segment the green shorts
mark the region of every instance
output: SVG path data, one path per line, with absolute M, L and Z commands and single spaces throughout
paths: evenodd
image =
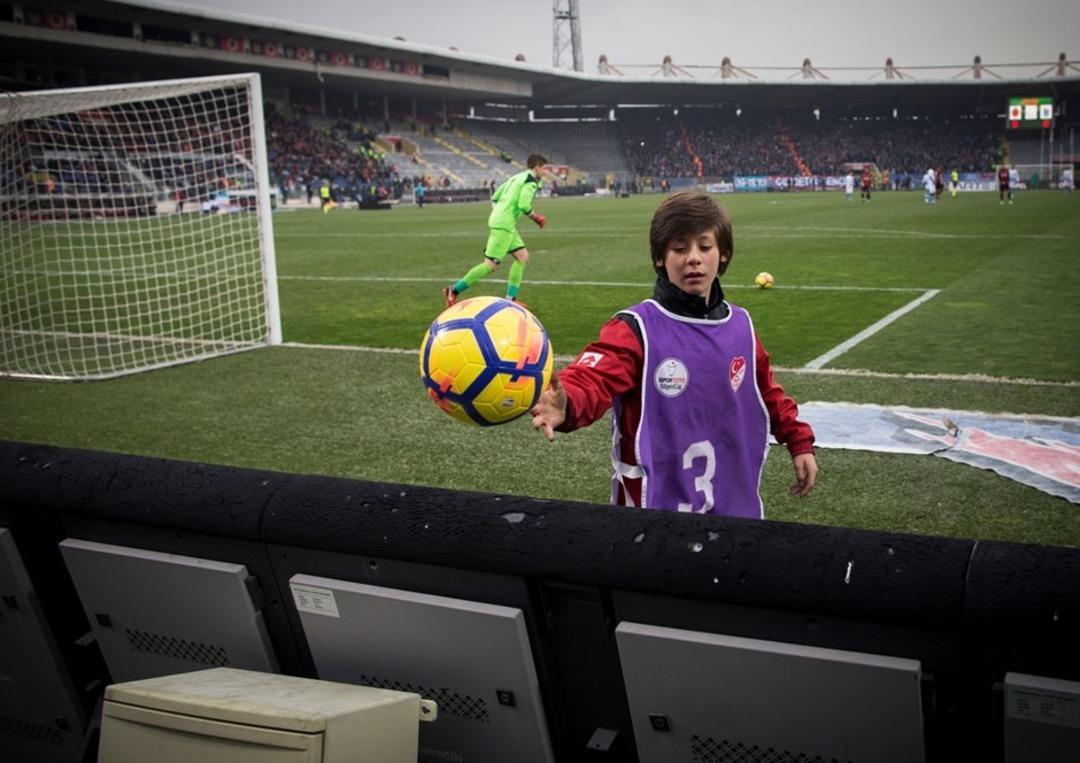
M 501 263 L 507 254 L 525 248 L 525 244 L 516 229 L 507 230 L 503 229 L 490 228 L 487 242 L 484 253 L 485 257 L 497 263 Z

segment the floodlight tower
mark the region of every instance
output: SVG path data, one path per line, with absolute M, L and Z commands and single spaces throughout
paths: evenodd
M 579 0 L 553 0 L 553 67 L 558 68 L 563 68 L 563 54 L 569 46 L 571 51 L 573 71 L 583 71 L 583 63 L 579 19 Z M 569 27 L 567 35 L 567 24 Z

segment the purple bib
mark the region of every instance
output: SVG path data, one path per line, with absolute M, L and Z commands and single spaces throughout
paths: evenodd
M 644 348 L 641 418 L 634 438 L 638 466 L 620 463 L 618 441 L 613 447 L 613 500 L 621 480 L 641 478 L 642 507 L 753 518 L 764 516 L 758 488 L 767 450 L 769 417 L 756 383 L 755 343 L 752 323 L 746 310 L 731 304 L 728 317 L 722 320 L 695 319 L 675 315 L 649 299 L 622 312 L 635 318 L 641 330 Z M 613 406 L 614 430 L 619 433 L 620 405 Z

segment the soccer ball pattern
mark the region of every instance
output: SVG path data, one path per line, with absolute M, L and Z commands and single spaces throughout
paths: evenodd
M 546 331 L 536 317 L 518 303 L 495 297 L 476 297 L 459 302 L 439 315 L 425 333 L 420 352 L 420 377 L 429 395 L 439 408 L 458 421 L 483 426 L 503 424 L 521 416 L 534 405 L 549 382 L 553 363 L 553 352 Z
M 760 272 L 755 278 L 755 284 L 762 289 L 768 289 L 774 287 L 774 278 L 769 272 Z

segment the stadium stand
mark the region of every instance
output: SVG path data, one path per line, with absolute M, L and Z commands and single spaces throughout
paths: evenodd
M 283 198 L 307 194 L 309 186 L 315 189 L 325 180 L 341 195 L 347 198 L 370 195 L 372 185 L 376 186 L 378 195 L 400 198 L 403 187 L 394 165 L 387 162 L 383 154 L 374 146 L 376 135 L 359 121 L 341 118 L 329 119 L 305 113 L 301 110 L 282 112 L 269 103 L 266 109 L 268 152 L 271 181 L 279 189 Z
M 757 122 L 730 121 L 716 122 L 708 118 L 699 119 L 637 115 L 635 120 L 620 124 L 627 152 L 632 158 L 633 169 L 636 175 L 667 178 L 722 177 L 730 179 L 733 175 L 789 175 L 798 173 L 798 168 L 770 125 Z M 699 158 L 700 166 L 693 160 Z
M 934 122 L 886 119 L 815 121 L 781 117 L 782 111 L 753 121 L 736 118 L 719 119 L 702 114 L 673 117 L 668 109 L 663 116 L 642 116 L 621 122 L 623 141 L 637 175 L 673 178 L 692 177 L 730 179 L 737 175 L 842 175 L 848 162 L 869 162 L 896 172 L 921 173 L 929 166 L 954 167 L 963 172 L 991 171 L 1000 157 L 1001 125 L 990 120 L 952 122 L 942 119 Z
M 469 130 L 476 134 L 487 134 L 489 141 L 501 146 L 509 146 L 508 151 L 520 162 L 530 153 L 540 152 L 549 158 L 551 164 L 567 166 L 594 183 L 601 183 L 610 176 L 627 184 L 632 171 L 620 143 L 617 127 L 611 123 L 583 122 L 534 122 L 530 123 L 469 121 Z
M 424 170 L 423 174 L 433 176 L 435 188 L 445 185 L 445 181 L 458 188 L 481 188 L 486 186 L 492 177 L 502 177 L 501 169 L 491 161 L 492 157 L 479 155 L 477 147 L 455 134 L 451 128 L 421 121 L 395 121 L 390 124 L 392 135 L 404 135 L 417 146 L 417 161 Z

